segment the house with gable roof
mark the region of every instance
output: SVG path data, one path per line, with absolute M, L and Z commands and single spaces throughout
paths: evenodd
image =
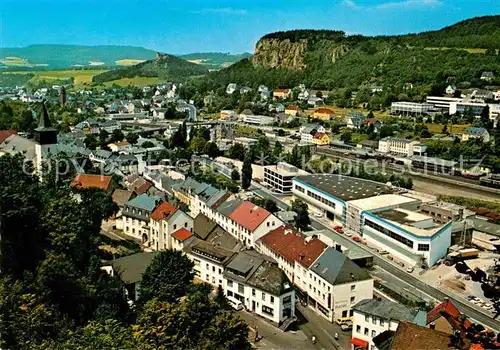
M 162 201 L 154 210 L 151 214 L 149 225 L 150 230 L 149 239 L 146 244 L 151 250 L 165 250 L 173 248 L 173 241 L 172 237 L 175 232 L 178 237 L 184 237 L 185 235 L 184 231 L 178 232 L 181 229 L 191 232 L 193 228 L 193 219 L 188 215 L 176 207 L 166 201 Z

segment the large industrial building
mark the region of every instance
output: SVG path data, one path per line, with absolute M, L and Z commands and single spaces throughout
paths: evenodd
M 388 185 L 375 182 L 341 175 L 322 174 L 299 176 L 293 179 L 293 194 L 325 212 L 326 216 L 344 227 L 344 231 L 361 235 L 366 242 L 388 252 L 395 258 L 411 266 L 422 263 L 432 266 L 440 259 L 444 257 L 451 242 L 451 220 L 445 223 L 437 221 L 431 216 L 421 211 L 422 199 L 414 197 Z

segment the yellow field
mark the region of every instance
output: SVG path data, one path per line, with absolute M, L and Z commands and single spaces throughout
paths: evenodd
M 42 79 L 65 79 L 74 78 L 75 85 L 83 84 L 85 83 L 90 84 L 92 81 L 92 76 L 105 72 L 107 70 L 99 69 L 93 69 L 91 70 L 61 70 L 45 71 L 33 72 L 36 74 Z
M 48 65 L 46 64 L 38 64 L 32 63 L 25 59 L 17 57 L 10 56 L 9 57 L 5 57 L 5 58 L 0 60 L 0 64 L 7 65 L 5 66 L 25 67 L 46 66 Z
M 448 50 L 452 49 L 463 50 L 469 52 L 469 53 L 484 54 L 486 53 L 487 49 L 479 48 L 458 48 L 440 47 L 426 47 L 425 50 Z
M 311 108 L 304 111 L 305 115 L 311 115 L 315 109 L 320 108 L 328 108 L 334 111 L 335 119 L 345 121 L 345 118 L 349 113 L 354 111 L 362 113 L 366 115 L 370 112 L 369 110 L 361 109 L 344 108 L 340 108 L 336 106 L 321 106 L 323 107 Z M 375 118 L 379 119 L 383 121 L 389 117 L 390 117 L 390 109 L 385 111 L 372 111 L 375 117 Z
M 122 66 L 126 66 L 135 65 L 139 63 L 144 62 L 144 60 L 130 59 L 124 59 L 116 61 L 115 62 L 116 64 Z
M 100 66 L 105 64 L 104 62 L 96 61 L 90 61 L 89 64 L 89 66 Z
M 157 84 L 160 80 L 158 77 L 135 77 L 133 78 L 124 78 L 117 80 L 106 82 L 103 84 L 106 86 L 111 86 L 114 84 L 121 86 L 133 85 L 138 86 L 144 86 Z
M 463 133 L 465 129 L 470 127 L 472 126 L 471 124 L 457 125 L 448 124 L 447 128 L 449 133 L 455 133 L 459 134 Z M 443 125 L 441 124 L 425 124 L 427 125 L 430 132 L 433 133 L 441 134 L 442 132 Z

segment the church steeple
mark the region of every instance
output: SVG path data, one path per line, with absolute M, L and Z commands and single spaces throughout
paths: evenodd
M 35 130 L 35 139 L 40 145 L 55 144 L 57 143 L 57 130 L 51 126 L 51 122 L 46 108 L 45 99 L 42 103 L 42 108 L 39 120 L 38 126 Z

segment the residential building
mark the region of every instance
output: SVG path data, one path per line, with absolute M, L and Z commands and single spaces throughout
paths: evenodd
M 352 129 L 360 129 L 363 125 L 364 120 L 367 119 L 365 115 L 359 112 L 350 112 L 347 118 L 347 128 Z
M 400 322 L 396 331 L 386 331 L 377 336 L 373 339 L 374 349 L 383 350 L 433 349 L 448 350 L 456 349 L 456 347 L 451 344 L 451 340 L 448 334 L 427 328 L 419 326 L 409 322 Z M 355 346 L 363 347 L 363 344 L 358 344 L 353 341 L 351 343 Z M 477 349 L 483 349 L 482 347 Z
M 142 194 L 126 202 L 122 211 L 122 226 L 125 234 L 142 242 L 145 243 L 149 241 L 150 229 L 149 223 L 150 225 L 151 214 L 160 202 L 158 197 L 149 196 L 146 194 Z
M 295 117 L 296 116 L 300 113 L 300 107 L 293 105 L 289 106 L 287 106 L 284 111 L 284 112 L 286 115 L 290 115 Z
M 318 124 L 306 124 L 300 127 L 299 132 L 301 143 L 306 144 L 312 144 L 313 142 L 313 137 L 317 132 L 322 133 L 326 133 L 326 129 L 322 126 Z
M 468 320 L 464 314 L 460 312 L 456 306 L 446 297 L 445 300 L 427 313 L 426 322 L 426 327 L 432 329 L 449 334 L 454 334 L 455 331 L 459 331 L 464 328 L 466 329 L 471 327 L 472 323 Z
M 457 114 L 466 115 L 471 114 L 476 116 L 481 114 L 488 104 L 482 102 L 460 101 L 450 102 L 449 109 L 449 114 L 452 115 Z
M 391 102 L 391 114 L 396 115 L 408 116 L 409 115 L 422 115 L 427 114 L 432 111 L 434 111 L 434 106 L 428 103 L 403 102 Z
M 196 278 L 215 287 L 221 287 L 228 298 L 240 301 L 246 309 L 269 320 L 278 326 L 295 319 L 295 294 L 291 283 L 275 262 L 271 261 L 264 256 L 252 250 L 238 252 L 216 245 L 211 244 L 193 236 L 184 248 L 184 252 L 194 263 Z
M 312 142 L 314 144 L 320 146 L 325 145 L 329 145 L 330 143 L 330 138 L 328 134 L 326 133 L 324 133 L 316 132 L 313 137 Z
M 426 146 L 420 142 L 412 140 L 391 137 L 387 137 L 379 140 L 378 150 L 380 153 L 401 155 L 407 157 L 411 157 L 414 155 L 420 155 L 426 152 Z
M 112 177 L 103 175 L 93 174 L 77 174 L 71 183 L 71 186 L 77 189 L 99 188 L 107 192 L 111 190 L 112 181 Z
M 267 319 L 276 325 L 281 325 L 286 322 L 295 319 L 295 292 L 291 283 L 284 272 L 280 270 L 277 264 L 254 251 L 249 250 L 239 252 L 230 259 L 224 270 L 225 294 L 229 297 L 239 300 L 244 304 L 245 308 L 254 313 Z
M 481 127 L 472 127 L 465 129 L 463 135 L 462 133 L 461 141 L 465 142 L 469 140 L 476 139 L 480 139 L 483 143 L 487 143 L 490 141 L 490 137 L 489 133 L 485 128 Z
M 125 283 L 125 293 L 128 299 L 132 302 L 138 301 L 140 294 L 140 285 L 142 278 L 142 276 L 157 253 L 155 252 L 139 252 L 131 255 L 116 259 L 111 261 L 110 265 L 111 269 L 110 274 L 112 275 L 120 276 L 120 279 Z
M 376 134 L 379 131 L 382 124 L 379 120 L 377 120 L 374 118 L 368 118 L 363 121 L 363 125 L 366 126 L 373 126 L 373 130 Z
M 490 82 L 491 81 L 495 79 L 495 76 L 493 72 L 491 71 L 484 71 L 482 74 L 480 79 L 483 80 Z
M 452 84 L 448 85 L 444 92 L 448 95 L 454 95 L 455 91 L 456 93 L 457 87 L 455 85 Z
M 108 146 L 112 152 L 118 152 L 127 151 L 131 149 L 131 145 L 126 141 L 119 141 L 121 142 L 116 142 L 108 144 Z
M 376 348 L 373 342 L 373 338 L 386 331 L 396 331 L 400 322 L 406 321 L 421 326 L 425 326 L 426 322 L 426 312 L 415 308 L 411 308 L 393 301 L 378 299 L 366 299 L 358 302 L 353 308 L 353 318 L 352 343 L 366 344 L 365 349 L 374 349 Z
M 287 224 L 270 231 L 258 240 L 256 244 L 256 250 L 275 259 L 278 263 L 279 268 L 283 270 L 291 281 L 303 290 L 307 290 L 307 282 L 308 278 L 304 277 L 303 272 L 308 269 L 311 265 L 322 253 L 327 248 L 326 244 L 316 237 L 308 237 L 297 231 L 292 226 Z
M 239 89 L 238 85 L 234 83 L 230 83 L 230 85 L 229 83 L 226 89 L 226 93 L 228 94 L 230 94 L 235 93 L 233 92 Z
M 432 266 L 447 254 L 447 250 L 451 243 L 451 233 L 452 221 L 443 223 L 426 214 L 420 210 L 421 200 L 409 196 L 394 194 L 399 189 L 377 182 L 339 175 L 318 174 L 314 175 L 297 176 L 293 180 L 293 187 L 292 191 L 294 195 L 326 213 L 326 217 L 343 226 L 344 230 L 363 237 L 366 242 L 388 252 L 393 258 L 411 266 L 424 264 Z
M 368 273 L 340 252 L 328 246 L 322 253 L 310 266 L 307 270 L 302 269 L 302 273 L 303 281 L 301 291 L 307 295 L 307 302 L 321 315 L 331 322 L 341 317 L 347 317 L 352 316 L 353 312 L 352 307 L 361 300 L 366 299 L 371 299 L 373 296 L 373 280 Z M 299 282 L 295 285 L 299 286 Z
M 323 99 L 319 97 L 314 96 L 310 96 L 307 100 L 307 104 L 310 106 L 315 107 L 323 106 L 325 104 Z
M 163 201 L 158 205 L 151 214 L 149 224 L 150 232 L 148 236 L 148 239 L 144 244 L 152 250 L 165 250 L 173 248 L 172 234 L 182 228 L 191 232 L 193 228 L 193 219 L 185 213 L 168 202 Z
M 264 185 L 272 189 L 277 192 L 282 193 L 290 193 L 292 189 L 292 178 L 298 175 L 305 175 L 309 173 L 300 169 L 294 166 L 284 162 L 279 162 L 275 165 L 264 166 Z
M 235 111 L 231 110 L 222 110 L 220 113 L 220 120 L 233 120 L 237 118 L 237 114 Z
M 276 100 L 284 100 L 289 98 L 290 94 L 290 89 L 276 89 L 272 91 L 273 95 L 273 99 Z
M 334 115 L 334 111 L 332 109 L 328 108 L 318 108 L 313 112 L 312 117 L 315 118 L 323 120 L 330 120 L 332 119 Z

